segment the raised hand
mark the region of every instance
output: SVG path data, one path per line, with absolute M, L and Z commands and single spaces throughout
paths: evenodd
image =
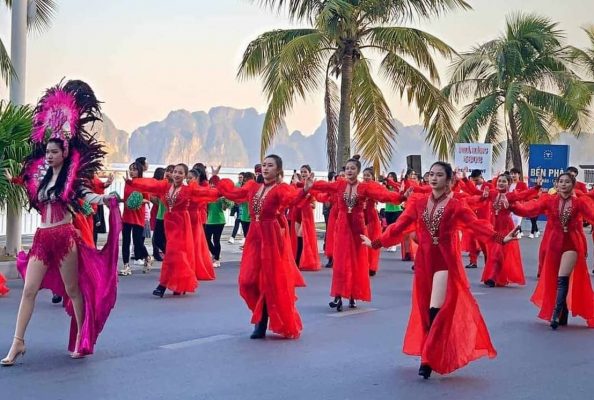
M 7 169 L 4 170 L 4 175 L 9 182 L 11 182 L 13 178 L 13 177 L 9 170 Z
M 221 164 L 220 164 L 216 167 L 218 168 L 213 168 L 215 167 L 211 166 L 211 175 L 213 176 L 218 175 L 218 172 L 219 174 L 221 168 Z
M 306 180 L 305 179 L 304 186 L 304 191 L 309 191 L 313 185 L 315 181 L 314 178 L 315 178 L 315 174 L 312 172 Z
M 105 183 L 105 187 L 109 187 L 113 182 L 115 177 L 113 173 L 110 173 L 107 178 L 106 182 Z
M 482 197 L 484 198 L 488 198 L 489 196 L 490 191 L 489 186 L 486 186 L 485 184 L 485 188 L 484 188 Z

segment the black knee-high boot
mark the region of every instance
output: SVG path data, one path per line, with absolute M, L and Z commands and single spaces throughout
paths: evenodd
M 263 304 L 262 313 L 262 317 L 259 323 L 255 324 L 255 328 L 251 336 L 249 337 L 252 339 L 260 339 L 264 338 L 266 333 L 268 322 L 268 315 L 266 303 Z
M 424 379 L 428 379 L 430 376 L 432 372 L 432 368 L 427 364 L 421 364 L 420 368 L 419 369 L 418 375 L 423 376 Z M 431 328 L 432 324 L 440 309 L 440 308 L 431 307 L 429 310 L 429 328 Z
M 568 293 L 569 281 L 569 276 L 559 276 L 557 282 L 557 293 L 556 304 L 551 321 L 550 325 L 553 330 L 557 329 L 560 324 L 560 317 L 567 313 L 567 305 L 566 298 Z M 563 322 L 566 324 L 567 322 L 567 317 L 565 317 Z
M 303 249 L 303 238 L 301 237 L 297 237 L 297 243 L 296 258 L 295 260 L 298 267 L 299 267 L 300 263 L 300 261 Z

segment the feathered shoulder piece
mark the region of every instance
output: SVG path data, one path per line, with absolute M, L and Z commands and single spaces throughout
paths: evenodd
M 36 106 L 33 119 L 33 129 L 31 135 L 33 150 L 31 154 L 26 160 L 21 174 L 23 183 L 27 191 L 31 206 L 37 208 L 39 189 L 48 170 L 48 165 L 44 158 L 48 140 L 57 139 L 63 142 L 66 157 L 63 168 L 67 168 L 67 178 L 64 186 L 58 189 L 55 196 L 78 210 L 80 206 L 79 198 L 84 196 L 85 188 L 91 188 L 91 181 L 94 175 L 102 166 L 102 160 L 106 153 L 100 143 L 86 129 L 92 129 L 92 123 L 100 120 L 100 106 L 91 87 L 83 81 L 71 80 L 62 85 L 61 83 L 47 90 Z

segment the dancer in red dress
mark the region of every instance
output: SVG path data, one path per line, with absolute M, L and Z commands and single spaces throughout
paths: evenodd
M 483 195 L 484 201 L 491 209 L 491 222 L 495 230 L 503 236 L 515 228 L 519 230 L 519 227 L 514 226 L 509 205 L 516 201 L 523 201 L 538 197 L 540 190 L 540 180 L 534 188 L 523 191 L 517 191 L 509 192 L 509 186 L 511 183 L 511 178 L 508 174 L 503 174 L 498 177 L 496 190 L 492 190 L 486 189 Z M 519 243 L 514 241 L 507 246 L 505 251 L 487 259 L 481 280 L 489 287 L 504 286 L 513 283 L 520 285 L 525 285 L 525 280 Z
M 533 217 L 542 214 L 547 215 L 547 223 L 545 231 L 548 235 L 548 248 L 544 256 L 544 263 L 540 278 L 531 300 L 540 308 L 539 318 L 549 321 L 551 328 L 556 329 L 567 324 L 568 315 L 579 316 L 586 320 L 588 327 L 594 327 L 594 295 L 586 263 L 587 242 L 583 230 L 583 218 L 594 224 L 594 203 L 585 196 L 577 197 L 574 193 L 576 178 L 568 172 L 558 176 L 557 195 L 543 195 L 538 200 L 524 203 L 514 203 L 510 207 L 513 212 L 520 216 Z
M 360 245 L 359 235 L 367 233 L 364 214 L 364 206 L 367 199 L 398 204 L 404 200 L 404 196 L 397 192 L 391 192 L 383 186 L 376 182 L 359 182 L 357 178 L 362 168 L 359 160 L 356 156 L 345 163 L 346 179 L 334 182 L 312 181 L 311 177 L 306 183 L 306 189 L 314 193 L 318 192 L 335 193 L 339 200 L 334 206 L 338 208 L 338 214 L 335 231 L 333 258 L 333 270 L 331 294 L 335 298 L 329 305 L 338 311 L 342 311 L 342 297 L 350 299 L 350 308 L 356 307 L 354 300 L 371 301 L 371 293 L 369 273 L 368 249 Z
M 376 206 L 377 205 L 377 201 L 371 198 L 367 198 L 364 205 L 364 213 L 365 223 L 369 237 L 379 237 L 382 231 L 381 223 L 379 217 Z M 368 258 L 369 276 L 375 276 L 379 268 L 380 249 L 368 249 Z M 375 176 L 373 168 L 366 168 L 363 172 L 363 182 L 375 182 Z
M 469 285 L 462 266 L 458 242 L 458 233 L 461 226 L 471 229 L 477 237 L 489 243 L 493 251 L 501 251 L 499 244 L 513 240 L 512 233 L 504 237 L 495 231 L 487 222 L 479 221 L 473 211 L 462 201 L 455 198 L 449 189 L 453 180 L 453 169 L 448 163 L 437 162 L 430 168 L 430 184 L 433 190 L 430 195 L 413 195 L 403 215 L 378 238 L 373 241 L 362 235 L 363 243 L 374 248 L 387 247 L 399 241 L 407 227 L 416 222 L 419 245 L 415 267 L 412 296 L 412 307 L 404 341 L 405 354 L 421 356 L 420 375 L 427 379 L 433 370 L 443 374 L 449 373 L 480 357 L 487 356 L 493 358 L 496 354 L 478 306 L 470 291 Z
M 315 198 L 308 194 L 305 198 L 298 202 L 292 207 L 293 219 L 290 229 L 296 263 L 300 270 L 307 271 L 317 271 L 321 269 L 321 263 L 319 255 L 315 222 L 314 216 L 315 204 Z M 299 174 L 302 182 L 307 180 L 312 172 L 310 165 L 303 165 L 300 169 Z M 304 186 L 299 182 L 296 187 Z
M 166 289 L 170 289 L 176 295 L 195 291 L 198 286 L 194 261 L 194 246 L 191 234 L 192 228 L 188 207 L 191 200 L 199 200 L 212 201 L 218 198 L 218 192 L 213 189 L 182 185 L 188 174 L 188 167 L 184 164 L 176 165 L 172 174 L 172 182 L 150 178 L 139 178 L 127 181 L 133 189 L 160 196 L 167 208 L 164 218 L 165 232 L 167 239 L 167 250 L 162 263 L 159 284 L 153 292 L 155 296 L 163 297 Z
M 193 260 L 196 277 L 199 281 L 208 280 L 214 280 L 216 277 L 212 258 L 208 246 L 205 233 L 204 224 L 206 223 L 205 214 L 203 214 L 203 210 L 208 201 L 201 200 L 194 198 L 189 201 L 188 211 L 190 216 L 194 255 Z M 202 167 L 198 167 L 189 171 L 188 178 L 189 185 L 193 188 L 208 187 L 201 184 L 201 182 L 207 182 L 206 172 Z
M 251 219 L 249 234 L 246 239 L 240 264 L 239 281 L 240 294 L 253 314 L 251 320 L 256 326 L 250 338 L 260 339 L 265 337 L 267 327 L 272 331 L 285 337 L 293 339 L 298 338 L 302 329 L 301 319 L 295 304 L 296 300 L 295 287 L 304 283 L 295 264 L 287 228 L 287 223 L 282 211 L 303 197 L 303 191 L 282 182 L 282 159 L 275 155 L 269 155 L 262 161 L 261 170 L 264 183 L 248 182 L 241 187 L 236 187 L 230 179 L 223 179 L 217 186 L 222 196 L 237 203 L 248 202 Z

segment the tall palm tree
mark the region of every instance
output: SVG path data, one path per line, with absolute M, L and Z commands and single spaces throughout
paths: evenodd
M 57 3 L 53 0 L 34 0 L 29 3 L 29 7 L 36 7 L 28 14 L 28 25 L 30 30 L 34 30 L 38 32 L 42 32 L 51 26 L 51 21 L 57 9 Z M 11 78 L 17 78 L 11 63 L 9 55 L 0 37 L 0 78 L 6 83 Z M 5 5 L 10 8 L 12 5 L 13 0 L 4 0 Z
M 396 131 L 391 112 L 382 92 L 373 77 L 370 55 L 381 55 L 380 72 L 400 95 L 416 105 L 429 131 L 428 141 L 434 136 L 452 136 L 453 129 L 449 122 L 453 110 L 438 88 L 439 76 L 433 57 L 435 53 L 450 58 L 455 51 L 438 38 L 420 30 L 401 26 L 383 26 L 390 23 L 404 23 L 414 18 L 438 15 L 456 8 L 467 9 L 471 7 L 463 0 L 261 0 L 257 2 L 278 11 L 286 10 L 294 20 L 309 23 L 312 28 L 285 29 L 266 32 L 250 43 L 244 53 L 238 74 L 240 78 L 261 77 L 269 101 L 262 133 L 261 154 L 265 153 L 283 120 L 298 98 L 304 99 L 307 94 L 324 90 L 329 168 L 334 171 L 350 157 L 351 135 L 351 119 L 354 124 L 354 144 L 363 157 L 372 162 L 376 170 L 390 161 Z
M 7 181 L 4 175 L 5 170 L 10 171 L 14 177 L 19 173 L 22 163 L 31 150 L 29 142 L 32 125 L 32 109 L 28 106 L 18 106 L 3 102 L 0 102 L 0 172 L 0 209 L 5 209 L 6 207 L 19 208 L 25 204 L 26 200 L 25 194 L 21 187 L 10 185 Z
M 508 143 L 506 165 L 522 169 L 523 155 L 528 155 L 529 144 L 548 143 L 562 130 L 567 130 L 577 135 L 588 125 L 589 116 L 588 109 L 591 99 L 591 90 L 572 70 L 575 66 L 570 59 L 569 48 L 563 45 L 564 33 L 550 19 L 531 14 L 516 14 L 507 18 L 505 32 L 498 38 L 478 46 L 463 54 L 451 66 L 451 81 L 442 91 L 456 104 L 471 100 L 463 108 L 462 120 L 455 136 L 449 139 L 455 142 L 476 142 L 485 134 L 485 142 L 494 143 L 496 157 L 506 142 Z

